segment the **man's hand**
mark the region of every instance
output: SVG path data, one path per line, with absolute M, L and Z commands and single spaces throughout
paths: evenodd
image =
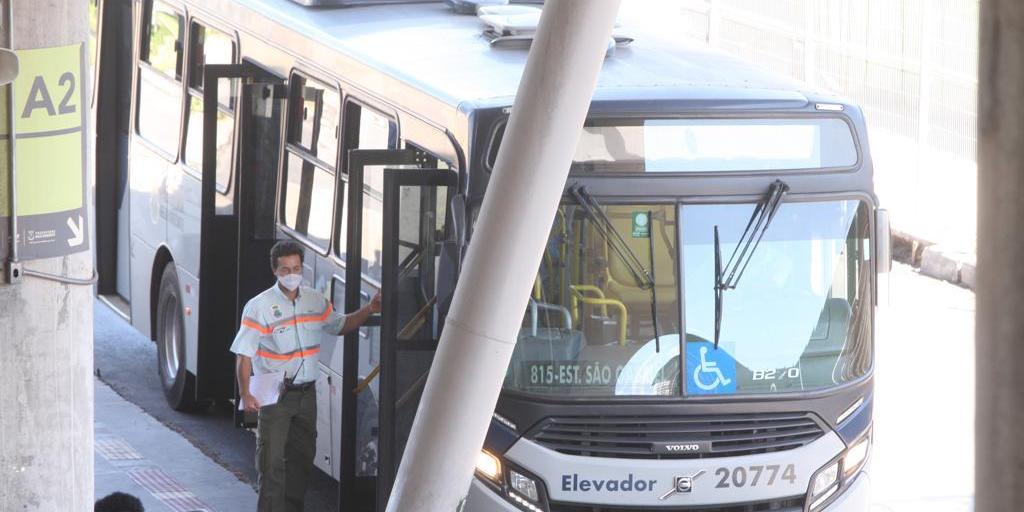
M 241 397 L 245 411 L 252 413 L 258 412 L 260 405 L 254 396 L 249 393 L 244 393 Z
M 371 315 L 382 312 L 382 305 L 380 292 L 378 291 L 371 300 L 370 302 L 363 306 L 358 310 L 346 316 L 345 321 L 340 330 L 339 335 L 345 335 L 357 329 L 365 323 Z
M 371 300 L 369 304 L 367 305 L 368 309 L 371 314 L 377 314 L 382 311 L 381 296 L 380 292 L 378 291 Z

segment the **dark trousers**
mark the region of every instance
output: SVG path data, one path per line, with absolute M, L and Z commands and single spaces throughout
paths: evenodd
M 316 427 L 316 393 L 313 387 L 306 390 L 288 390 L 283 393 L 276 404 L 259 409 L 257 434 L 256 465 L 259 473 L 258 484 L 258 512 L 303 512 L 305 492 L 315 453 Z

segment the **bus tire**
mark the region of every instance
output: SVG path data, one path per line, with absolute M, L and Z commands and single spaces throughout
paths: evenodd
M 171 262 L 165 266 L 160 282 L 156 312 L 156 334 L 158 375 L 168 404 L 177 411 L 192 410 L 196 407 L 194 377 L 186 370 L 186 349 L 183 308 L 175 264 Z

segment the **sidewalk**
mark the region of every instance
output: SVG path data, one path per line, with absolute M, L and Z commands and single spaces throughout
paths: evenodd
M 95 493 L 97 500 L 115 491 L 130 493 L 142 501 L 147 512 L 230 512 L 256 509 L 256 493 L 250 486 L 240 481 L 230 472 L 213 462 L 180 435 L 160 423 L 133 404 L 123 399 L 101 381 L 95 379 Z

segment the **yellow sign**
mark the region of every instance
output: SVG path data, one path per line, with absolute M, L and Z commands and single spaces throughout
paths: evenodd
M 26 247 L 26 256 L 49 257 L 88 249 L 82 219 L 85 215 L 85 116 L 82 43 L 60 47 L 16 51 L 20 61 L 20 72 L 14 83 L 14 109 L 16 134 L 17 212 L 19 219 L 19 246 Z M 7 115 L 9 87 L 1 87 L 0 92 L 0 110 L 3 114 L 0 128 L 0 189 L 0 216 L 9 216 L 9 139 Z

